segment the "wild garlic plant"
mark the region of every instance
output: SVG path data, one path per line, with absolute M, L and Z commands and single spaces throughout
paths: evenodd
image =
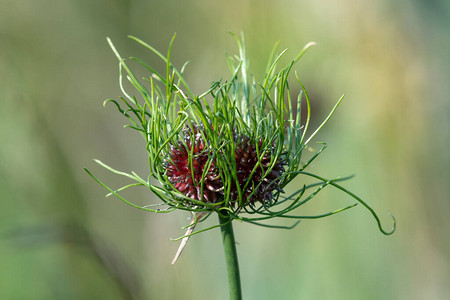
M 96 162 L 112 172 L 130 179 L 131 183 L 119 188 L 111 188 L 87 170 L 90 176 L 116 197 L 135 208 L 156 213 L 166 213 L 176 210 L 183 210 L 192 213 L 191 223 L 186 226 L 188 232 L 176 240 L 183 240 L 173 263 L 177 259 L 190 236 L 221 226 L 228 269 L 231 299 L 240 299 L 240 285 L 237 258 L 232 227 L 233 220 L 274 228 L 293 228 L 303 219 L 319 219 L 339 213 L 361 204 L 373 215 L 381 232 L 390 236 L 395 230 L 395 218 L 391 231 L 384 230 L 376 213 L 366 202 L 337 183 L 351 177 L 328 179 L 306 170 L 326 148 L 326 144 L 322 144 L 320 149 L 305 160 L 303 154 L 313 139 L 331 117 L 341 102 L 342 96 L 320 126 L 310 133 L 310 98 L 297 73 L 291 74 L 294 66 L 315 43 L 308 43 L 286 67 L 278 68 L 279 61 L 286 53 L 287 49 L 275 56 L 276 47 L 272 50 L 263 81 L 259 83 L 249 74 L 244 37 L 240 41 L 234 34 L 239 50 L 239 55 L 226 58 L 231 73 L 230 80 L 216 80 L 207 91 L 197 94 L 192 91 L 183 75 L 187 62 L 179 70 L 169 61 L 175 36 L 171 40 L 166 56 L 136 37 L 129 37 L 165 62 L 166 68 L 161 73 L 137 57 L 123 58 L 109 39 L 109 44 L 119 61 L 119 85 L 124 96 L 118 100 L 108 99 L 104 103 L 113 103 L 129 123 L 125 126 L 138 132 L 143 136 L 148 154 L 149 174 L 144 178 L 134 172 L 128 173 L 117 170 L 98 160 Z M 357 201 L 340 209 L 317 215 L 297 215 L 292 212 L 310 201 L 327 186 L 337 188 Z M 121 191 L 136 186 L 146 186 L 161 201 L 143 206 L 136 205 L 122 196 Z M 316 181 L 287 196 L 284 191 L 286 186 L 301 175 Z M 219 224 L 194 231 L 196 223 L 215 213 L 219 215 Z M 127 63 L 131 60 L 139 63 L 146 71 L 149 77 L 137 78 Z M 292 226 L 281 226 L 266 222 L 275 218 L 285 218 L 294 220 Z M 292 83 L 299 84 L 300 93 L 294 97 L 289 90 Z M 123 84 L 125 78 L 135 89 L 133 93 L 126 91 Z M 306 102 L 306 120 L 301 120 L 302 101 Z

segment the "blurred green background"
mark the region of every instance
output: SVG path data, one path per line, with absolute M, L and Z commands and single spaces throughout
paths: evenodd
M 214 79 L 229 78 L 224 53 L 234 54 L 238 49 L 226 30 L 245 33 L 251 69 L 257 78 L 261 77 L 272 46 L 279 40 L 281 49 L 289 48 L 288 57 L 292 58 L 309 41 L 320 42 L 295 67 L 312 97 L 315 125 L 320 122 L 342 94 L 347 95 L 336 114 L 315 140 L 328 142 L 329 147 L 310 170 L 330 178 L 355 173 L 357 177 L 343 184 L 371 204 L 379 214 L 387 230 L 392 225 L 387 210 L 396 215 L 399 230 L 392 236 L 382 236 L 368 212 L 361 207 L 321 220 L 305 221 L 291 231 L 268 229 L 246 224 L 235 224 L 244 299 L 450 299 L 450 198 L 450 159 L 447 151 L 450 145 L 450 2 L 445 0 L 321 1 L 218 1 L 68 0 L 62 1 L 0 0 L 0 299 L 228 299 L 226 272 L 219 231 L 213 230 L 192 238 L 177 264 L 169 265 L 179 245 L 168 238 L 181 236 L 189 215 L 182 213 L 156 215 L 136 210 L 115 199 L 104 197 L 106 191 L 88 177 L 82 167 L 87 167 L 113 187 L 125 182 L 92 162 L 95 157 L 117 168 L 147 176 L 144 142 L 138 134 L 122 127 L 124 120 L 112 106 L 102 107 L 104 98 L 119 98 L 118 64 L 105 39 L 109 35 L 124 56 L 137 56 L 158 67 L 161 62 L 125 36 L 134 34 L 165 53 L 173 32 L 177 33 L 172 56 L 177 67 L 190 60 L 186 75 L 195 92 L 202 93 Z M 298 214 L 325 212 L 353 203 L 352 199 L 330 188 Z M 125 194 L 138 203 L 148 203 L 153 197 L 148 191 L 138 189 Z

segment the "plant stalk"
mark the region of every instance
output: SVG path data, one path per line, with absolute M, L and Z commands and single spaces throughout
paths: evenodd
M 231 219 L 229 215 L 225 213 L 225 215 L 218 214 L 219 216 L 219 221 L 221 225 L 222 240 L 223 244 L 228 276 L 230 300 L 242 300 L 242 295 L 240 279 L 239 267 L 234 235 Z

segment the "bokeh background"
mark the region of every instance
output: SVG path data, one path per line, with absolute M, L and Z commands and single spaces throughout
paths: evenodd
M 360 206 L 339 215 L 321 220 L 304 221 L 293 230 L 277 230 L 235 223 L 244 299 L 450 299 L 450 279 L 450 162 L 448 151 L 450 144 L 450 2 L 445 0 L 275 1 L 240 0 L 220 1 L 67 0 L 63 1 L 0 0 L 0 299 L 228 299 L 226 272 L 219 231 L 213 230 L 192 238 L 175 267 L 169 264 L 179 244 L 168 239 L 180 236 L 189 216 L 184 213 L 156 215 L 136 210 L 113 198 L 104 198 L 106 191 L 83 172 L 85 166 L 114 188 L 126 182 L 95 164 L 92 159 L 97 158 L 121 170 L 147 175 L 144 142 L 138 134 L 122 127 L 125 121 L 112 106 L 102 107 L 103 99 L 120 97 L 117 61 L 105 40 L 109 35 L 124 56 L 137 56 L 158 67 L 162 66 L 157 58 L 126 37 L 131 33 L 165 52 L 173 33 L 177 33 L 172 56 L 175 66 L 191 60 L 185 76 L 199 95 L 215 80 L 229 77 L 224 53 L 235 54 L 238 48 L 226 31 L 245 32 L 252 73 L 260 79 L 274 42 L 280 41 L 280 49 L 289 48 L 288 57 L 293 57 L 309 41 L 320 42 L 297 64 L 296 69 L 312 97 L 314 123 L 318 125 L 342 93 L 347 96 L 333 118 L 315 140 L 328 142 L 329 146 L 311 170 L 327 177 L 354 174 L 358 176 L 343 184 L 374 206 L 387 230 L 392 225 L 387 210 L 396 216 L 399 230 L 392 236 L 383 236 L 368 212 Z M 321 213 L 353 203 L 347 196 L 329 189 L 298 213 Z M 137 203 L 146 203 L 154 200 L 148 191 L 138 189 L 125 195 Z M 299 181 L 290 187 L 293 191 L 303 183 Z

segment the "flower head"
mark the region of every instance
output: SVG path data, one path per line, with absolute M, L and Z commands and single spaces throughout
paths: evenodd
M 183 75 L 186 64 L 179 70 L 170 61 L 172 41 L 166 56 L 139 39 L 131 38 L 161 58 L 166 64 L 165 73 L 160 73 L 140 60 L 132 58 L 143 66 L 148 73 L 145 83 L 138 80 L 130 68 L 127 60 L 123 59 L 109 40 L 110 45 L 120 62 L 120 86 L 125 97 L 118 101 L 109 98 L 105 103 L 112 102 L 129 121 L 129 127 L 139 132 L 145 140 L 149 159 L 149 175 L 145 179 L 133 172 L 129 173 L 118 171 L 99 161 L 101 165 L 113 172 L 126 177 L 135 182 L 118 189 L 111 189 L 88 171 L 91 176 L 113 194 L 126 203 L 142 210 L 165 213 L 178 209 L 191 212 L 193 216 L 187 236 L 194 234 L 193 227 L 202 218 L 212 213 L 226 214 L 232 219 L 268 227 L 283 228 L 293 228 L 299 221 L 288 227 L 263 223 L 274 218 L 285 218 L 297 220 L 323 218 L 349 209 L 360 203 L 369 210 L 376 220 L 379 228 L 384 234 L 391 234 L 396 228 L 386 232 L 382 227 L 378 217 L 369 205 L 337 183 L 348 178 L 327 179 L 306 170 L 326 148 L 325 144 L 311 153 L 311 141 L 334 113 L 343 98 L 342 96 L 319 128 L 309 134 L 310 108 L 310 99 L 297 74 L 291 76 L 293 66 L 314 43 L 308 43 L 285 68 L 278 68 L 279 58 L 285 54 L 286 50 L 276 57 L 270 57 L 264 80 L 258 84 L 248 73 L 244 42 L 236 38 L 240 55 L 234 58 L 226 57 L 232 74 L 229 80 L 213 82 L 210 89 L 201 94 L 194 94 Z M 310 216 L 297 215 L 292 212 L 311 200 L 323 189 L 329 185 L 346 193 L 355 199 L 356 203 L 327 213 Z M 121 196 L 120 191 L 133 186 L 146 186 L 162 202 L 141 206 L 135 205 Z M 284 194 L 285 186 L 301 177 L 312 178 L 316 181 L 289 195 Z M 140 96 L 141 100 L 129 94 L 122 86 L 123 72 Z M 300 94 L 293 96 L 290 90 L 290 81 L 299 84 Z M 307 120 L 301 120 L 301 104 L 306 102 Z M 217 227 L 213 226 L 196 232 Z

